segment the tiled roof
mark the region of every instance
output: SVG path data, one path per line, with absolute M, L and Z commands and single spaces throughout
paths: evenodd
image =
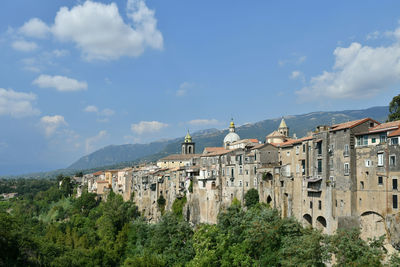
M 390 128 L 398 128 L 400 125 L 400 120 L 396 121 L 394 121 L 380 124 L 370 129 L 369 132 L 371 132 L 383 130 Z
M 280 133 L 279 132 L 275 130 L 276 131 L 274 131 L 268 135 L 267 134 L 267 138 L 270 137 L 286 137 Z
M 159 161 L 164 161 L 181 160 L 189 160 L 193 158 L 195 158 L 201 156 L 201 154 L 172 154 L 158 160 Z
M 231 151 L 234 151 L 232 150 L 222 149 L 224 150 L 220 150 L 216 151 L 206 154 L 201 155 L 201 157 L 204 157 L 217 156 L 225 154 Z
M 203 154 L 204 153 L 210 153 L 219 151 L 223 151 L 227 150 L 223 147 L 205 147 L 204 150 Z
M 378 124 L 380 123 L 370 118 L 364 118 L 362 119 L 356 120 L 343 123 L 334 125 L 331 127 L 331 131 L 337 131 L 339 130 L 352 128 L 361 124 L 365 122 L 370 120 Z
M 391 132 L 388 136 L 389 137 L 400 136 L 400 128 L 396 130 Z
M 254 143 L 258 143 L 259 142 L 258 139 L 247 139 L 251 142 Z
M 313 138 L 312 136 L 308 136 L 306 137 L 305 137 L 297 139 L 290 139 L 287 141 L 283 143 L 279 144 L 277 144 L 277 146 L 284 147 L 292 146 L 292 145 L 303 142 L 303 141 L 312 140 Z
M 92 174 L 95 176 L 97 176 L 103 174 L 103 171 L 99 171 Z

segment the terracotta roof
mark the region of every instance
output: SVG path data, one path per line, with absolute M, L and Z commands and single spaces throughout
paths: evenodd
M 258 143 L 259 142 L 258 139 L 247 139 L 251 142 L 254 143 Z
M 181 160 L 189 160 L 193 158 L 195 158 L 201 156 L 201 154 L 172 154 L 158 160 L 159 161 L 164 161 Z
M 220 150 L 216 151 L 206 154 L 201 155 L 201 157 L 204 157 L 217 156 L 225 154 L 231 151 L 234 151 L 232 150 L 222 149 L 224 150 Z
M 312 136 L 308 136 L 306 137 L 305 137 L 297 139 L 290 139 L 287 141 L 283 143 L 279 144 L 277 144 L 278 146 L 283 147 L 291 146 L 292 145 L 303 142 L 303 141 L 312 140 L 313 138 Z
M 203 153 L 208 153 L 220 151 L 224 151 L 227 150 L 223 147 L 205 147 Z
M 287 137 L 283 135 L 282 134 L 275 130 L 276 131 L 274 131 L 268 135 L 267 134 L 267 138 L 270 137 Z
M 389 137 L 400 136 L 400 128 L 396 130 L 391 132 L 388 136 Z
M 103 174 L 103 171 L 99 171 L 92 174 L 95 176 L 97 176 Z
M 334 125 L 332 125 L 331 130 L 332 131 L 337 131 L 339 130 L 352 128 L 370 120 L 378 124 L 380 124 L 380 123 L 370 118 L 364 118 L 362 119 L 356 120 L 343 123 Z
M 373 132 L 383 130 L 385 130 L 389 128 L 398 128 L 400 125 L 400 120 L 396 121 L 394 121 L 380 124 L 370 129 L 369 132 Z

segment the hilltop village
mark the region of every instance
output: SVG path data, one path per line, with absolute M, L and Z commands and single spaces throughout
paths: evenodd
M 267 134 L 265 140 L 249 139 L 241 139 L 235 131 L 234 121 L 230 123 L 229 132 L 221 143 L 222 147 L 207 147 L 200 153 L 196 153 L 195 141 L 188 133 L 181 145 L 181 153 L 167 156 L 152 164 L 146 164 L 118 170 L 101 171 L 74 178 L 81 184 L 78 188 L 78 197 L 84 187 L 104 199 L 111 190 L 123 196 L 124 200 L 134 200 L 141 214 L 151 222 L 157 222 L 164 210 L 171 210 L 173 202 L 177 199 L 187 198 L 183 211 L 185 219 L 194 225 L 201 223 L 216 223 L 219 211 L 227 208 L 235 198 L 244 204 L 244 195 L 252 188 L 258 191 L 260 200 L 279 210 L 283 217 L 293 216 L 306 225 L 321 229 L 324 233 L 332 234 L 339 228 L 360 227 L 363 239 L 385 235 L 387 239 L 395 248 L 400 249 L 400 231 L 398 231 L 399 193 L 398 180 L 400 176 L 399 147 L 400 121 L 381 123 L 370 118 L 365 118 L 334 125 L 323 125 L 311 130 L 307 136 L 300 138 L 290 135 L 290 131 L 283 118 L 277 130 Z

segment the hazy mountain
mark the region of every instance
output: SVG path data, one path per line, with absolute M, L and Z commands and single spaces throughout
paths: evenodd
M 114 145 L 105 147 L 88 155 L 83 157 L 67 168 L 69 169 L 87 169 L 124 162 L 145 161 L 153 161 L 170 154 L 180 152 L 180 145 L 184 137 L 174 139 L 162 142 L 158 141 L 147 144 Z M 369 109 L 359 110 L 352 110 L 332 112 L 314 112 L 306 114 L 290 116 L 286 116 L 285 120 L 290 130 L 290 136 L 294 133 L 300 138 L 319 125 L 329 125 L 358 119 L 366 117 L 370 117 L 383 122 L 387 118 L 388 112 L 388 107 L 374 107 Z M 247 138 L 256 138 L 261 141 L 265 141 L 265 136 L 278 128 L 281 118 L 263 120 L 259 122 L 246 124 L 237 128 L 236 131 L 242 139 Z M 229 130 L 206 129 L 192 134 L 193 140 L 196 144 L 196 152 L 201 153 L 205 146 L 221 146 L 224 137 Z

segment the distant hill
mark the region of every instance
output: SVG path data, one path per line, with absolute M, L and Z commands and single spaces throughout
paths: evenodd
M 180 153 L 180 145 L 184 138 L 182 137 L 162 142 L 153 142 L 149 144 L 119 145 L 108 146 L 81 158 L 66 169 L 85 169 L 108 165 L 116 164 L 122 162 L 147 161 L 153 161 L 170 154 L 176 153 Z M 369 109 L 359 110 L 353 110 L 330 112 L 314 112 L 306 114 L 290 116 L 286 116 L 285 120 L 290 130 L 291 136 L 294 132 L 298 137 L 302 137 L 319 125 L 330 125 L 333 123 L 339 123 L 366 117 L 370 117 L 382 122 L 386 120 L 388 113 L 388 107 L 374 107 Z M 256 138 L 261 141 L 265 141 L 265 136 L 278 128 L 281 118 L 264 120 L 256 123 L 250 123 L 236 128 L 236 132 L 243 138 Z M 198 154 L 203 151 L 204 147 L 211 146 L 221 146 L 223 139 L 228 132 L 228 130 L 207 129 L 193 134 L 193 140 L 196 144 L 196 150 Z
M 56 175 L 60 173 L 67 174 L 72 174 L 77 171 L 89 172 L 105 168 L 119 168 L 132 165 L 141 162 L 155 161 L 170 154 L 176 153 L 180 153 L 180 145 L 185 137 L 180 137 L 174 139 L 154 142 L 147 144 L 110 145 L 103 148 L 81 158 L 65 169 L 42 173 L 38 173 L 18 176 L 19 177 L 47 177 Z M 368 109 L 325 112 L 314 112 L 300 115 L 286 116 L 284 117 L 287 124 L 290 129 L 290 135 L 296 134 L 297 137 L 305 136 L 308 132 L 314 130 L 317 125 L 329 125 L 369 117 L 384 123 L 388 115 L 388 107 L 373 107 Z M 263 120 L 259 122 L 246 124 L 236 128 L 236 131 L 242 139 L 247 138 L 256 138 L 261 141 L 265 141 L 265 136 L 278 128 L 281 118 Z M 196 152 L 201 153 L 206 146 L 222 146 L 223 139 L 229 130 L 206 129 L 192 134 L 193 140 L 196 144 Z

